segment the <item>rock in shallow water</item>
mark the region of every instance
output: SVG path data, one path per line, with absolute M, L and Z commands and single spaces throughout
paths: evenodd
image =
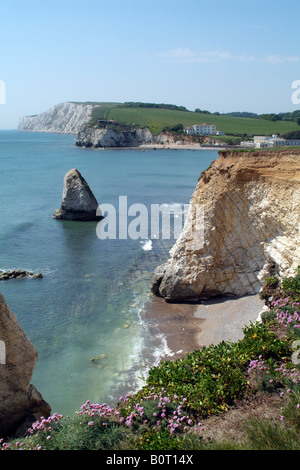
M 43 278 L 43 275 L 40 273 L 35 273 L 37 274 L 24 270 L 12 270 L 8 271 L 0 271 L 0 281 L 3 280 L 17 279 L 26 278 L 30 278 L 34 279 Z
M 72 169 L 65 175 L 64 180 L 61 208 L 55 211 L 52 218 L 59 219 L 81 221 L 94 221 L 103 219 L 102 214 L 97 214 L 98 203 L 89 186 L 78 170 L 74 168 Z

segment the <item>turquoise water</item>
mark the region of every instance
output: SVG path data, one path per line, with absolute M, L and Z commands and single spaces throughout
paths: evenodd
M 77 168 L 88 182 L 99 203 L 109 203 L 118 209 L 119 196 L 128 196 L 128 206 L 134 203 L 144 204 L 149 209 L 151 204 L 188 204 L 200 174 L 217 156 L 217 151 L 159 150 L 96 150 L 76 148 L 74 136 L 0 131 L 1 213 L 0 246 L 0 270 L 21 269 L 43 273 L 43 279 L 26 279 L 1 282 L 0 290 L 25 332 L 36 348 L 39 355 L 31 381 L 51 406 L 53 412 L 72 415 L 87 400 L 111 403 L 123 393 L 129 393 L 141 384 L 149 366 L 155 364 L 164 345 L 164 338 L 152 338 L 142 313 L 149 298 L 151 273 L 157 265 L 166 260 L 174 240 L 153 240 L 151 248 L 145 240 L 115 239 L 100 240 L 96 233 L 97 222 L 70 222 L 53 220 L 53 211 L 60 207 L 64 174 L 72 168 Z

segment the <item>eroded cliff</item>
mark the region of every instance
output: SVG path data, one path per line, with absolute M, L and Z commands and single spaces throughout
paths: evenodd
M 42 416 L 47 417 L 50 415 L 51 409 L 50 405 L 44 401 L 42 396 L 30 382 L 32 375 L 38 356 L 37 351 L 28 338 L 19 323 L 16 316 L 9 308 L 2 294 L 0 294 L 0 438 L 11 436 L 22 436 L 31 425 L 31 424 Z
M 89 121 L 91 117 L 93 106 L 85 103 L 64 102 L 52 107 L 52 108 L 45 112 L 34 116 L 26 116 L 21 118 L 18 126 L 18 130 L 24 131 L 37 132 L 56 133 L 76 135 L 81 127 Z
M 188 216 L 182 233 L 171 251 L 168 262 L 157 268 L 152 277 L 152 291 L 168 301 L 193 300 L 220 295 L 231 295 L 240 296 L 259 293 L 266 276 L 282 277 L 293 273 L 300 262 L 299 232 L 300 226 L 300 149 L 271 150 L 239 152 L 233 151 L 223 151 L 209 169 L 202 173 L 191 200 Z
M 134 147 L 138 147 L 142 145 L 149 145 L 165 143 L 170 143 L 170 136 L 160 134 L 156 136 L 151 133 L 148 128 L 138 128 L 127 131 L 119 131 L 107 128 L 95 128 L 88 126 L 83 126 L 78 133 L 76 140 L 76 146 L 82 147 L 103 148 Z

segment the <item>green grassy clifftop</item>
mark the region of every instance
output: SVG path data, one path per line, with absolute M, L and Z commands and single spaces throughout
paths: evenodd
M 96 122 L 100 119 L 115 120 L 123 124 L 131 125 L 139 127 L 148 127 L 152 132 L 157 133 L 161 132 L 167 127 L 173 127 L 181 123 L 184 127 L 188 127 L 194 124 L 209 123 L 216 125 L 217 129 L 222 131 L 229 136 L 244 136 L 281 134 L 299 130 L 299 126 L 296 121 L 286 120 L 272 120 L 260 117 L 245 117 L 228 115 L 216 113 L 189 111 L 182 107 L 178 107 L 174 105 L 158 105 L 143 103 L 107 103 L 93 103 L 92 122 Z

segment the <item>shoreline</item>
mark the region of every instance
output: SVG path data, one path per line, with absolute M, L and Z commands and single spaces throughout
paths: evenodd
M 229 296 L 209 299 L 193 303 L 168 303 L 162 298 L 153 296 L 149 303 L 146 307 L 145 316 L 149 329 L 154 336 L 163 335 L 167 345 L 166 352 L 160 356 L 160 361 L 179 359 L 196 350 L 203 346 L 216 345 L 223 341 L 235 342 L 243 338 L 243 329 L 245 325 L 249 325 L 257 320 L 264 306 L 264 301 L 260 299 L 258 294 L 238 298 Z
M 202 150 L 211 150 L 218 151 L 229 150 L 231 147 L 211 146 L 203 146 L 197 145 L 193 146 L 189 145 L 168 145 L 168 146 L 157 144 L 159 145 L 146 145 L 127 147 L 90 147 L 78 146 L 75 144 L 73 145 L 77 148 L 83 149 L 100 150 L 98 151 L 115 150 L 123 151 L 130 150 L 138 150 L 143 152 L 153 150 L 187 150 L 191 151 Z M 232 147 L 235 148 L 237 147 Z
M 228 148 L 224 146 L 215 145 L 211 145 L 191 144 L 174 143 L 172 144 L 143 144 L 135 148 L 147 150 L 148 149 L 155 149 L 159 150 L 163 149 L 168 150 L 225 150 Z
M 138 146 L 122 147 L 123 146 L 107 147 L 98 147 L 78 145 L 75 142 L 74 147 L 81 149 L 87 149 L 99 151 L 114 150 L 137 150 L 141 151 L 154 150 L 188 150 L 192 151 L 201 150 L 211 150 L 218 151 L 229 150 L 233 148 L 242 148 L 235 146 L 220 146 L 193 144 L 170 144 L 166 145 L 160 144 L 142 144 Z
M 146 306 L 144 314 L 148 327 L 153 337 L 163 337 L 166 343 L 165 351 L 160 356 L 160 360 L 176 359 L 185 356 L 187 352 L 192 352 L 199 347 L 197 337 L 200 331 L 201 319 L 197 319 L 195 315 L 197 310 L 197 306 L 192 304 L 184 303 L 180 304 L 176 303 L 167 303 L 163 298 L 153 296 Z

